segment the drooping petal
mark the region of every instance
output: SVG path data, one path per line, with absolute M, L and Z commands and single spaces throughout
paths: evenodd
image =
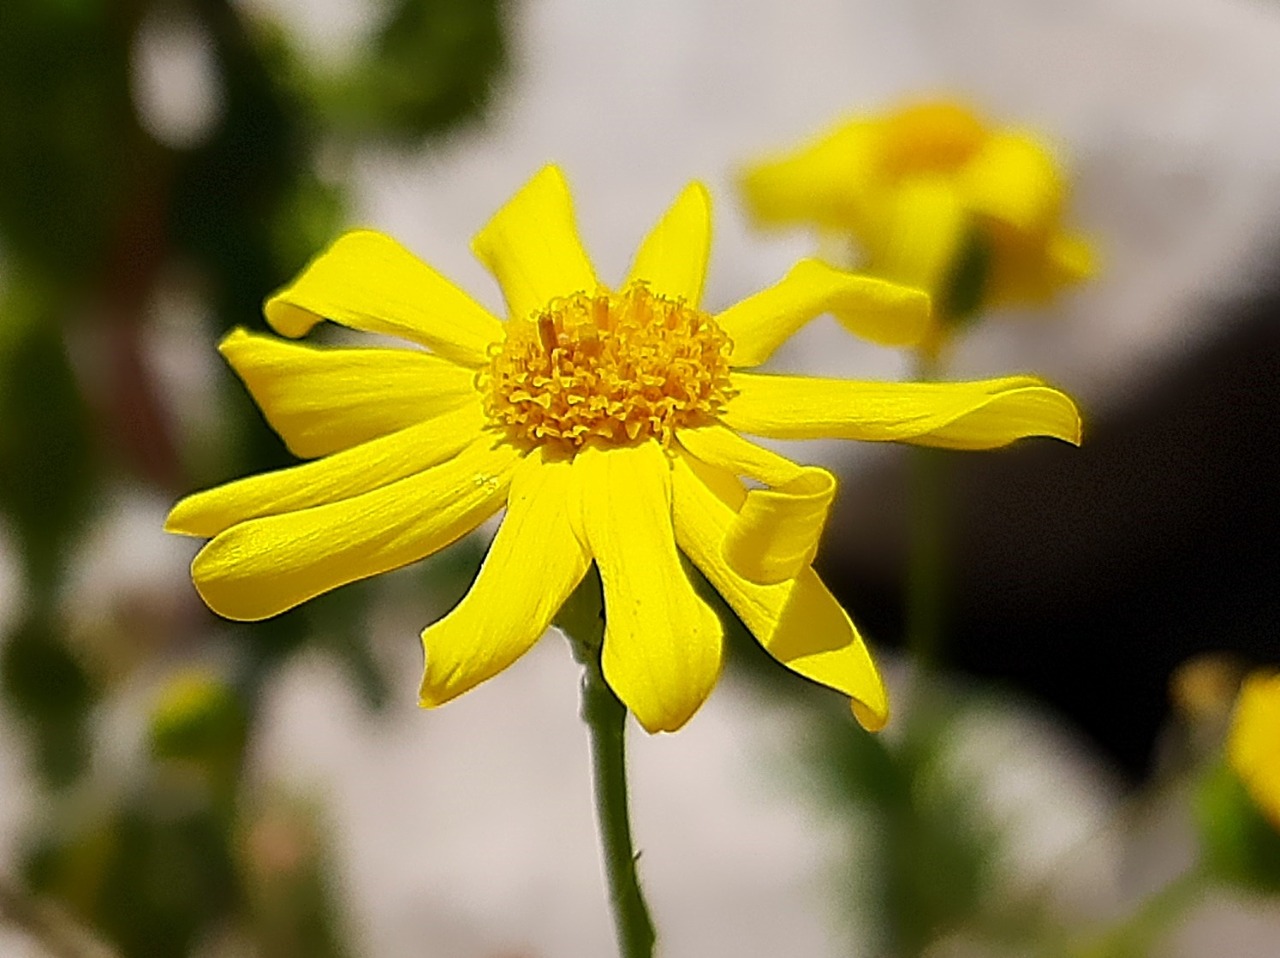
M 601 576 L 604 594 L 606 627 L 602 660 L 604 675 L 613 690 L 649 732 L 677 730 L 689 719 L 713 689 L 722 664 L 722 627 L 716 615 L 696 594 L 680 563 L 672 527 L 670 462 L 660 446 L 652 440 L 633 447 L 585 448 L 573 460 L 582 499 L 582 529 Z
M 878 159 L 884 124 L 877 120 L 856 120 L 841 124 L 795 152 L 768 159 L 745 170 L 739 177 L 739 185 L 750 215 L 759 223 L 768 225 L 810 223 L 834 229 L 856 228 L 864 213 L 863 191 L 879 180 Z
M 234 525 L 210 541 L 192 562 L 192 575 L 199 593 L 212 610 L 229 619 L 248 621 L 267 618 L 344 584 L 406 565 L 443 548 L 480 524 L 502 505 L 519 452 L 513 447 L 485 436 L 451 459 L 431 469 L 354 497 L 294 512 L 254 519 Z
M 879 279 L 840 271 L 818 260 L 801 260 L 777 283 L 745 299 L 715 317 L 732 341 L 731 363 L 739 367 L 754 366 L 766 360 L 782 342 L 814 317 L 830 311 L 849 331 L 872 342 L 890 346 L 912 346 L 928 331 L 930 320 L 930 299 L 924 292 Z
M 191 495 L 176 504 L 166 520 L 165 531 L 210 538 L 238 523 L 255 518 L 300 510 L 356 496 L 422 471 L 449 459 L 478 438 L 486 421 L 478 398 L 461 408 L 312 462 L 248 477 Z
M 946 448 L 978 450 L 999 447 L 1021 438 L 1044 435 L 1079 445 L 1081 428 L 1079 413 L 1070 397 L 1033 377 L 1021 376 L 970 382 L 864 382 L 817 378 L 734 373 L 730 384 L 738 393 L 730 399 L 720 418 L 729 427 L 749 434 L 782 439 L 834 438 L 876 441 L 899 441 Z
M 420 351 L 407 349 L 310 347 L 236 329 L 225 338 L 218 348 L 248 388 L 270 425 L 282 438 L 292 453 L 302 458 L 320 457 L 387 434 L 476 401 L 474 371 Z
M 472 250 L 499 282 L 512 319 L 528 319 L 534 312 L 545 309 L 551 300 L 578 292 L 594 292 L 598 284 L 594 270 L 579 238 L 569 189 L 559 168 L 550 164 L 538 172 L 498 211 L 473 239 Z
M 637 280 L 647 282 L 653 292 L 669 298 L 685 300 L 690 306 L 697 307 L 701 299 L 711 246 L 711 212 L 710 197 L 704 185 L 694 182 L 686 187 L 643 241 L 637 252 L 626 280 L 628 284 Z
M 361 229 L 343 235 L 318 257 L 289 285 L 272 296 L 263 307 L 268 323 L 281 334 L 295 338 L 303 335 L 324 318 L 358 330 L 394 336 L 424 345 L 442 357 L 476 368 L 487 361 L 487 347 L 503 338 L 502 324 L 474 300 L 387 235 Z
M 1028 135 L 1016 132 L 1000 132 L 988 137 L 981 148 L 960 173 L 957 185 L 967 209 L 1026 235 L 1044 235 L 1056 227 L 1061 217 L 1065 188 L 1056 164 L 1043 145 Z
M 724 558 L 723 543 L 747 494 L 733 475 L 681 454 L 674 464 L 672 481 L 676 536 L 681 549 L 703 573 L 765 649 L 779 661 L 801 675 L 850 696 L 853 713 L 864 727 L 875 732 L 888 720 L 888 703 L 884 686 L 869 653 L 849 617 L 811 569 L 805 568 L 795 578 L 768 585 L 752 582 L 738 574 Z
M 725 534 L 723 548 L 725 561 L 737 574 L 757 583 L 774 583 L 794 578 L 812 563 L 836 488 L 836 478 L 825 469 L 801 466 L 745 440 L 722 425 L 681 430 L 677 437 L 684 449 L 702 461 L 737 476 L 746 476 L 766 484 L 769 488 L 749 490 Z
M 546 630 L 556 612 L 587 571 L 591 558 L 573 530 L 569 512 L 576 501 L 570 461 L 544 461 L 541 451 L 534 451 L 519 464 L 513 477 L 507 511 L 477 577 L 464 598 L 451 612 L 422 633 L 426 661 L 419 700 L 424 707 L 438 706 L 500 672 L 527 651 Z
M 945 284 L 968 228 L 967 214 L 962 204 L 962 198 L 948 178 L 940 176 L 911 177 L 889 194 L 883 212 L 863 234 L 870 253 L 869 269 L 876 274 L 898 283 L 923 290 L 937 298 L 945 292 Z

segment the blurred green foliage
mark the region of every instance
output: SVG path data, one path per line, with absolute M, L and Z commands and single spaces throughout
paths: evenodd
M 290 458 L 241 389 L 226 376 L 220 457 L 185 447 L 175 432 L 146 345 L 157 289 L 176 272 L 194 279 L 208 306 L 188 335 L 212 347 L 225 329 L 259 322 L 261 302 L 339 230 L 348 208 L 343 159 L 370 148 L 427 149 L 451 129 L 480 117 L 491 101 L 505 62 L 506 12 L 503 0 L 363 0 L 374 28 L 368 44 L 341 66 L 311 62 L 287 26 L 227 0 L 5 0 L 0 15 L 0 339 L 0 517 L 21 559 L 26 604 L 9 634 L 0 639 L 0 686 L 5 708 L 30 733 L 32 768 L 53 797 L 33 823 L 25 876 L 30 889 L 59 899 L 128 958 L 184 956 L 222 926 L 235 927 L 261 955 L 347 955 L 315 825 L 281 884 L 263 884 L 260 863 L 244 848 L 251 831 L 241 773 L 261 687 L 294 650 L 314 646 L 345 666 L 370 709 L 381 707 L 387 695 L 365 629 L 372 586 L 356 586 L 266 624 L 228 626 L 189 608 L 150 654 L 183 656 L 230 643 L 228 680 L 175 690 L 154 718 L 139 778 L 120 795 L 92 781 L 93 710 L 127 674 L 109 652 L 88 648 L 70 632 L 64 605 L 68 573 L 89 522 L 121 481 L 145 484 L 166 498 L 238 474 L 280 466 Z M 215 65 L 219 109 L 210 127 L 188 144 L 163 142 L 135 102 L 137 59 L 149 25 L 179 21 L 195 31 Z
M 1280 832 L 1258 807 L 1239 778 L 1226 763 L 1214 763 L 1203 775 L 1196 795 L 1195 814 L 1207 871 L 1216 878 L 1254 893 L 1280 894 Z

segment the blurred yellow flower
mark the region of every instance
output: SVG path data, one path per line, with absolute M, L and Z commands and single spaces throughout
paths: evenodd
M 602 579 L 606 613 L 602 671 L 618 696 L 649 731 L 679 729 L 707 697 L 721 670 L 722 627 L 681 566 L 681 552 L 706 576 L 764 647 L 791 670 L 849 695 L 857 718 L 870 729 L 884 724 L 888 707 L 880 677 L 850 619 L 810 568 L 836 484 L 830 472 L 791 462 L 739 436 L 836 437 L 982 449 L 1038 434 L 1078 442 L 1079 418 L 1071 399 L 1029 376 L 965 383 L 898 384 L 815 379 L 749 372 L 797 328 L 819 313 L 832 312 L 854 331 L 882 342 L 911 343 L 928 327 L 928 301 L 921 293 L 805 260 L 778 283 L 713 316 L 699 308 L 711 238 L 709 196 L 699 183 L 688 186 L 643 241 L 620 288 L 602 286 L 577 235 L 570 194 L 560 171 L 548 166 L 532 178 L 474 238 L 473 251 L 500 283 L 509 313 L 504 323 L 391 239 L 368 230 L 345 234 L 264 306 L 267 322 L 283 336 L 300 337 L 323 319 L 408 341 L 426 349 L 315 348 L 236 330 L 219 347 L 293 453 L 316 461 L 194 494 L 175 505 L 165 528 L 212 539 L 193 561 L 192 576 L 207 605 L 228 619 L 261 620 L 346 583 L 411 563 L 453 542 L 505 506 L 505 515 L 471 590 L 452 611 L 422 634 L 427 659 L 419 700 L 438 706 L 504 669 L 532 646 L 594 561 Z
M 944 101 L 913 104 L 887 114 L 849 119 L 810 143 L 746 168 L 739 182 L 752 218 L 765 225 L 807 224 L 829 232 L 852 235 L 861 246 L 868 273 L 928 291 L 934 297 L 939 325 L 981 306 L 1041 303 L 1062 287 L 1083 280 L 1093 270 L 1093 253 L 1084 238 L 1063 229 L 1062 218 L 1066 188 L 1056 163 L 1040 141 L 1020 130 L 990 128 L 963 105 Z
M 1280 829 L 1280 672 L 1260 672 L 1247 677 L 1238 696 L 1227 744 L 1227 757 L 1229 763 L 1263 813 Z

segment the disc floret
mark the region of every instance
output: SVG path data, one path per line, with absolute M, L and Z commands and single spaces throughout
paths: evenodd
M 621 445 L 655 437 L 667 446 L 677 428 L 705 424 L 716 417 L 729 397 L 729 338 L 711 316 L 678 300 L 655 294 L 641 281 L 617 293 L 602 289 L 555 300 L 530 318 L 509 321 L 506 341 L 498 346 L 480 381 L 489 417 L 515 440 L 535 445 L 553 443 L 575 450 L 592 440 Z

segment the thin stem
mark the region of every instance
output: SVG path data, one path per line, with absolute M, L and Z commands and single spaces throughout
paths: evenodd
M 603 607 L 598 576 L 592 571 L 562 610 L 556 622 L 569 639 L 576 659 L 584 666 L 581 714 L 590 734 L 596 816 L 620 958 L 652 958 L 656 935 L 639 883 L 633 839 L 630 826 L 625 753 L 626 708 L 604 679 L 600 657 L 603 641 Z
M 908 645 L 920 673 L 928 673 L 938 665 L 944 620 L 946 580 L 947 525 L 945 451 L 927 448 L 912 448 L 910 462 L 910 547 L 907 586 L 906 628 Z M 923 381 L 936 379 L 940 369 L 934 353 L 920 353 L 917 361 L 916 378 Z
M 621 958 L 649 958 L 653 953 L 655 934 L 650 915 L 639 885 L 634 846 L 630 827 L 624 744 L 626 709 L 608 686 L 597 661 L 588 665 L 583 683 L 583 717 L 590 732 L 598 825 Z

